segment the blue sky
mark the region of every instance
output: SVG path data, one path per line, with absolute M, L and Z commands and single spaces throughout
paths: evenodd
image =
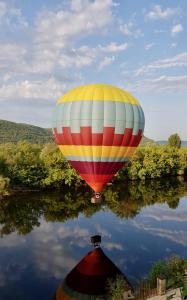
M 167 139 L 170 134 L 178 132 L 182 139 L 187 140 L 187 50 L 187 0 L 164 0 L 160 1 L 144 0 L 55 0 L 7 0 L 0 2 L 0 98 L 1 105 L 0 119 L 4 119 L 47 127 L 51 127 L 52 112 L 57 98 L 70 89 L 78 85 L 97 82 L 114 84 L 132 93 L 140 102 L 145 113 L 146 121 L 145 135 L 156 140 L 161 139 Z

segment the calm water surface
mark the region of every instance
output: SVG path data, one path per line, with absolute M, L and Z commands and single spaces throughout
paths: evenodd
M 1 233 L 0 244 L 0 300 L 11 299 L 25 300 L 52 299 L 58 285 L 66 275 L 91 248 L 89 237 L 94 234 L 101 234 L 103 250 L 127 276 L 134 283 L 146 276 L 150 268 L 155 261 L 169 257 L 173 254 L 177 254 L 183 257 L 187 257 L 187 182 L 182 179 L 162 182 L 154 181 L 147 184 L 137 183 L 125 185 L 117 184 L 106 188 L 102 205 L 94 205 L 90 203 L 90 192 L 86 190 L 71 189 L 60 192 L 29 193 L 15 196 L 0 201 L 0 229 Z

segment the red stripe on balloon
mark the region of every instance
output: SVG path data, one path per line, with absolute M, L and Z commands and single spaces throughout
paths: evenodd
M 133 129 L 131 128 L 126 128 L 124 133 L 122 142 L 122 146 L 129 146 L 130 142 L 132 138 Z
M 53 132 L 55 139 L 58 145 L 84 145 L 101 146 L 99 145 L 108 146 L 124 146 L 137 147 L 141 140 L 142 136 L 142 131 L 140 128 L 137 135 L 133 135 L 133 129 L 131 128 L 127 128 L 125 129 L 123 134 L 116 134 L 115 132 L 115 128 L 113 127 L 104 127 L 103 132 L 104 133 L 92 133 L 91 128 L 92 127 L 80 127 L 80 133 L 72 133 L 70 127 L 63 127 L 62 132 L 58 133 L 56 127 Z
M 60 145 L 62 144 L 62 137 L 63 135 L 59 133 L 58 133 L 56 128 L 53 129 L 53 134 L 57 144 Z
M 77 173 L 90 174 L 115 174 L 119 169 L 123 167 L 124 163 L 125 162 L 91 162 L 73 161 L 69 160 L 70 164 L 79 172 Z
M 106 146 L 109 146 L 113 145 L 114 135 L 115 135 L 114 131 L 115 133 L 115 128 L 113 127 L 104 127 L 103 132 L 103 142 L 102 144 Z

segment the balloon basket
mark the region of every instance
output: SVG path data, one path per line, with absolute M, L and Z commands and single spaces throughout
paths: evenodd
M 94 193 L 91 199 L 91 203 L 95 204 L 100 203 L 101 203 L 102 199 L 101 193 Z

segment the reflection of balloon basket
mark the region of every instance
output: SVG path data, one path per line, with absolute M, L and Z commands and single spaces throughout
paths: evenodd
M 101 203 L 102 198 L 101 193 L 94 193 L 91 199 L 91 203 L 96 204 L 97 203 Z

